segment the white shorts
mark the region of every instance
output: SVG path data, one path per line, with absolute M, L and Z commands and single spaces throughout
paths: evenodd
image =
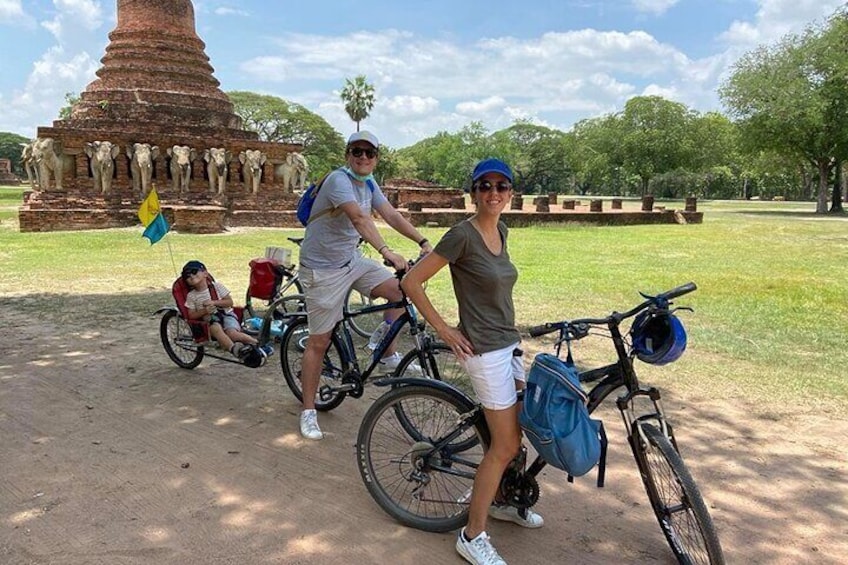
M 312 269 L 302 266 L 299 270 L 299 277 L 304 286 L 309 332 L 316 335 L 330 332 L 338 321 L 343 318 L 344 305 L 349 289 L 354 288 L 365 296 L 370 296 L 373 289 L 387 280 L 392 279 L 394 275 L 376 261 L 359 255 L 346 266 L 336 269 Z
M 496 410 L 506 409 L 517 403 L 516 385 L 515 381 L 525 381 L 525 373 L 522 357 L 513 355 L 514 350 L 518 347 L 519 342 L 507 347 L 467 358 L 462 364 L 470 376 L 472 385 L 480 403 L 487 409 Z

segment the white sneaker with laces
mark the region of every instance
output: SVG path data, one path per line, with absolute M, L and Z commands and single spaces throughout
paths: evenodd
M 529 509 L 522 511 L 512 506 L 492 504 L 489 509 L 489 516 L 495 519 L 505 521 L 510 521 L 526 528 L 541 528 L 544 524 L 544 519 L 537 513 Z
M 304 438 L 312 440 L 320 440 L 324 438 L 317 421 L 317 411 L 314 409 L 308 409 L 302 411 L 300 418 L 300 428 L 301 434 Z
M 457 552 L 468 562 L 477 565 L 507 565 L 505 560 L 500 556 L 490 542 L 489 536 L 484 532 L 471 540 L 467 541 L 464 534 L 466 528 L 462 528 L 457 540 L 456 547 Z
M 398 351 L 381 359 L 379 363 L 379 369 L 381 374 L 392 374 L 398 367 L 403 357 L 402 357 Z M 412 362 L 407 368 L 404 376 L 408 376 L 419 377 L 424 375 L 418 363 Z

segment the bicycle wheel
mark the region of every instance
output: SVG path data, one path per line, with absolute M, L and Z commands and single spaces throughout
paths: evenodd
M 302 318 L 293 322 L 285 329 L 281 338 L 281 366 L 286 383 L 296 398 L 302 402 L 303 398 L 301 379 L 302 358 L 309 336 L 307 320 Z M 347 369 L 347 364 L 341 353 L 342 349 L 338 337 L 333 333 L 328 351 L 325 355 L 319 383 L 319 390 L 322 385 L 338 386 L 341 382 L 341 378 Z M 320 411 L 328 411 L 337 407 L 347 395 L 343 392 L 335 392 L 328 400 L 322 400 L 316 393 L 315 404 L 316 409 Z
M 724 564 L 723 553 L 713 523 L 700 493 L 684 462 L 667 437 L 654 425 L 642 422 L 636 424 L 641 433 L 637 432 L 630 440 L 635 443 L 636 460 L 654 512 L 673 552 L 681 564 L 693 565 L 700 564 Z
M 170 359 L 181 368 L 192 369 L 200 364 L 204 356 L 204 346 L 197 345 L 194 339 L 191 328 L 186 320 L 175 311 L 169 310 L 163 316 L 160 323 L 160 337 L 164 348 Z
M 278 291 L 272 300 L 267 301 L 266 306 L 269 306 L 282 297 L 303 296 L 303 288 L 296 274 L 294 276 L 283 280 L 281 284 L 282 294 Z M 257 311 L 253 304 L 253 298 L 250 294 L 250 290 L 248 288 L 245 299 L 245 310 L 246 318 L 261 317 L 261 311 Z M 278 319 L 296 310 L 289 309 L 288 307 L 297 303 L 287 299 L 277 305 L 275 318 Z
M 471 492 L 476 471 L 489 444 L 489 434 L 482 413 L 466 418 L 459 417 L 473 411 L 474 406 L 450 392 L 419 385 L 409 385 L 390 390 L 375 401 L 362 420 L 357 439 L 357 459 L 362 479 L 371 496 L 383 510 L 402 524 L 429 532 L 445 532 L 457 529 L 466 523 Z M 399 412 L 404 414 L 420 433 L 420 439 L 409 435 L 398 417 Z M 458 448 L 457 444 L 472 445 L 464 449 Z
M 470 377 L 451 348 L 443 343 L 431 343 L 424 351 L 414 349 L 406 354 L 399 364 L 394 374 L 395 377 L 417 377 L 430 378 L 448 383 L 473 398 L 474 392 L 471 384 Z
M 383 320 L 383 311 L 379 311 L 371 313 L 349 318 L 349 322 L 352 329 L 361 337 L 370 337 Z M 356 312 L 364 308 L 378 304 L 385 303 L 383 298 L 373 299 L 362 294 L 358 290 L 352 288 L 348 294 L 345 303 L 345 314 Z

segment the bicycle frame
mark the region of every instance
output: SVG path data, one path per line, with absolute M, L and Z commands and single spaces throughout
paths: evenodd
M 322 387 L 323 392 L 319 391 L 323 398 L 336 391 L 348 393 L 355 398 L 359 398 L 363 393 L 363 385 L 370 379 L 384 354 L 398 336 L 405 326 L 409 325 L 411 334 L 418 347 L 423 346 L 420 334 L 424 332 L 423 325 L 419 321 L 415 308 L 405 297 L 400 301 L 368 306 L 354 312 L 345 313 L 343 319 L 335 326 L 334 331 L 340 338 L 344 359 L 351 367 L 343 377 L 341 386 L 329 389 Z M 403 313 L 392 323 L 387 332 L 371 355 L 371 359 L 364 371 L 361 370 L 349 324 L 349 320 L 358 316 L 380 312 L 392 309 L 404 309 Z

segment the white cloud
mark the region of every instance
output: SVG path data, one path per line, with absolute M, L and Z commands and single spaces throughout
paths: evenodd
M 650 13 L 656 15 L 660 15 L 664 13 L 673 6 L 678 3 L 678 0 L 633 0 L 632 3 L 634 7 L 637 11 Z
M 406 117 L 427 115 L 439 109 L 439 101 L 435 98 L 410 95 L 399 95 L 390 97 L 382 101 L 387 111 L 396 117 Z
M 228 16 L 232 15 L 239 16 L 251 16 L 250 12 L 236 8 L 231 7 L 227 6 L 222 6 L 214 9 L 213 14 L 221 16 Z
M 6 23 L 13 24 L 15 19 L 24 17 L 24 12 L 22 8 L 20 0 L 0 0 L 0 23 Z
M 477 117 L 502 109 L 506 105 L 506 100 L 500 96 L 491 96 L 478 101 L 467 101 L 461 102 L 456 105 L 456 111 L 461 114 Z
M 753 21 L 734 21 L 727 30 L 718 38 L 732 47 L 744 49 L 749 49 L 759 44 L 775 42 L 787 34 L 801 32 L 809 23 L 818 22 L 844 4 L 844 2 L 829 0 L 758 0 L 759 8 Z
M 71 41 L 82 32 L 96 30 L 102 25 L 103 21 L 102 9 L 100 3 L 93 0 L 53 0 L 56 10 L 56 14 L 52 20 L 40 22 L 44 28 L 51 32 L 60 44 L 66 44 Z

